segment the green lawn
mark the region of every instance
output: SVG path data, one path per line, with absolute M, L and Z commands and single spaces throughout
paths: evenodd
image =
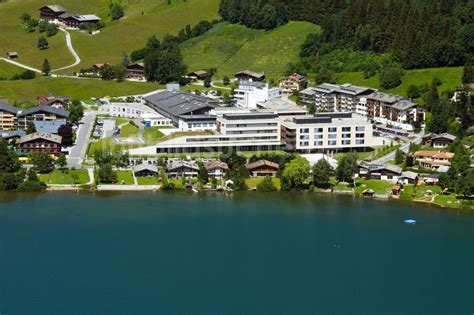
M 47 184 L 60 184 L 62 185 L 73 184 L 73 175 L 77 176 L 75 184 L 87 184 L 90 180 L 87 170 L 69 170 L 65 172 L 59 170 L 55 170 L 48 174 L 38 174 L 38 176 L 41 180 Z
M 24 71 L 24 69 L 22 69 L 16 66 L 6 62 L 2 60 L 0 60 L 0 78 L 7 79 L 11 79 L 11 77 Z
M 158 185 L 158 179 L 155 177 L 137 177 L 137 181 L 139 185 Z
M 388 90 L 388 92 L 404 96 L 407 96 L 407 88 L 412 84 L 417 85 L 428 84 L 430 85 L 433 78 L 441 79 L 442 83 L 438 88 L 440 92 L 448 90 L 453 90 L 461 84 L 462 67 L 445 67 L 441 68 L 434 68 L 411 70 L 404 71 L 404 75 L 402 78 L 402 84 L 396 88 Z M 368 79 L 363 79 L 363 72 L 354 72 L 350 73 L 340 73 L 336 74 L 336 79 L 337 83 L 348 83 L 376 88 L 382 90 L 379 83 L 379 75 L 376 75 Z
M 120 137 L 125 138 L 133 137 L 137 137 L 138 135 L 138 127 L 134 125 L 130 124 L 127 124 L 123 126 L 122 125 L 120 133 Z
M 119 83 L 112 81 L 107 81 L 92 79 L 53 78 L 38 77 L 34 80 L 4 81 L 0 81 L 0 96 L 8 99 L 12 104 L 15 101 L 21 102 L 28 101 L 36 101 L 38 95 L 51 93 L 57 95 L 65 95 L 84 100 L 93 97 L 118 96 L 141 94 L 162 88 L 163 87 L 155 83 L 123 82 Z
M 129 170 L 118 170 L 117 172 L 116 170 L 117 180 L 116 184 L 132 185 L 134 184 L 133 175 L 131 171 Z
M 144 128 L 143 139 L 147 144 L 147 145 L 151 145 L 155 144 L 158 139 L 164 136 L 164 135 L 160 130 L 159 128 L 153 127 Z
M 391 189 L 394 184 L 390 182 L 386 181 L 372 180 L 363 180 L 359 179 L 356 182 L 355 194 L 359 195 L 366 189 L 370 189 L 374 190 L 376 194 L 379 194 L 384 195 L 391 194 Z
M 249 189 L 251 189 L 256 188 L 258 184 L 262 181 L 263 181 L 264 177 L 253 177 L 245 180 L 246 183 Z M 277 189 L 278 190 L 280 190 L 281 186 L 280 179 L 276 177 L 272 177 L 272 181 L 273 183 Z
M 271 31 L 258 30 L 250 29 L 238 24 L 221 23 L 215 26 L 212 30 L 201 36 L 190 40 L 182 45 L 182 50 L 185 62 L 189 66 L 189 70 L 213 67 L 218 69 L 217 77 L 221 78 L 225 75 L 233 77 L 234 73 L 243 69 L 247 69 L 255 71 L 265 71 L 268 78 L 279 79 L 284 73 L 289 62 L 298 60 L 299 48 L 309 33 L 320 31 L 319 26 L 306 22 L 290 22 Z
M 126 118 L 116 118 L 115 121 L 115 126 L 118 126 L 128 123 L 130 120 Z

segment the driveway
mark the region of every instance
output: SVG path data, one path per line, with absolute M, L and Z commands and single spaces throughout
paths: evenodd
M 412 140 L 408 142 L 400 147 L 400 150 L 406 153 L 408 153 L 410 145 L 410 143 L 419 144 L 420 144 L 424 135 L 424 132 L 419 133 L 421 134 L 416 135 L 415 139 Z M 395 160 L 396 150 L 374 161 L 373 162 L 373 163 L 378 164 L 383 164 L 387 163 L 391 160 Z
M 52 72 L 58 71 L 66 69 L 71 68 L 77 65 L 81 62 L 81 60 L 79 56 L 76 52 L 73 47 L 71 38 L 70 33 L 66 30 L 62 28 L 59 28 L 59 30 L 65 33 L 67 47 L 70 52 L 73 56 L 75 60 L 76 61 L 72 64 L 71 65 L 56 69 L 52 70 Z
M 68 167 L 82 168 L 82 162 L 84 161 L 87 151 L 90 139 L 90 134 L 91 134 L 97 112 L 93 111 L 94 112 L 86 112 L 82 120 L 77 133 L 76 142 L 70 151 L 68 157 Z

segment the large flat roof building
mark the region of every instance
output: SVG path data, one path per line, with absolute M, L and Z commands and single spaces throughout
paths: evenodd
M 163 91 L 144 97 L 145 104 L 153 109 L 160 114 L 167 118 L 171 119 L 175 126 L 179 126 L 179 117 L 187 115 L 202 115 L 207 113 L 215 107 L 204 97 L 185 92 L 177 91 Z

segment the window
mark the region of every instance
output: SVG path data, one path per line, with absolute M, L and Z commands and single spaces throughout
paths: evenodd
M 329 127 L 328 130 L 328 132 L 337 132 L 337 127 Z
M 329 134 L 328 137 L 330 139 L 336 139 L 337 138 L 337 134 Z
M 300 131 L 300 133 L 309 133 L 309 128 L 301 128 Z
M 301 141 L 300 144 L 300 146 L 309 146 L 309 142 L 307 141 Z
M 351 127 L 342 127 L 342 132 L 350 132 L 351 131 Z
M 347 138 L 351 138 L 351 134 L 342 134 L 342 138 L 349 139 Z
M 314 144 L 316 146 L 323 146 L 323 141 L 315 141 Z
M 356 129 L 356 131 L 360 132 L 361 131 L 365 131 L 365 126 L 357 126 Z
M 323 132 L 323 128 L 315 128 L 314 131 L 314 133 L 322 133 Z
M 317 134 L 313 137 L 316 139 L 322 139 L 323 137 L 323 135 L 321 134 Z
M 364 138 L 365 134 L 363 133 L 357 133 L 356 136 L 356 138 Z
M 356 144 L 359 145 L 366 143 L 365 142 L 365 140 L 363 139 L 356 139 Z
M 328 145 L 332 146 L 336 145 L 337 141 L 336 143 L 336 140 L 329 140 L 328 143 Z
M 351 144 L 351 140 L 342 140 L 342 145 L 350 145 Z
M 300 140 L 309 140 L 309 135 L 300 135 Z

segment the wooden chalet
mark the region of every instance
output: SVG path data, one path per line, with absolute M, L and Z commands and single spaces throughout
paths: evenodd
M 204 166 L 208 172 L 208 176 L 211 177 L 218 179 L 222 179 L 225 175 L 226 173 L 229 169 L 228 165 L 226 163 L 219 160 L 214 160 L 204 163 Z
M 259 73 L 247 70 L 243 70 L 236 73 L 235 76 L 236 77 L 238 81 L 252 81 L 250 82 L 259 81 L 263 81 L 265 78 L 265 74 L 262 72 Z
M 127 77 L 128 79 L 137 80 L 144 80 L 145 78 L 145 70 L 144 63 L 131 63 L 133 64 L 129 64 L 126 69 L 127 73 Z
M 15 51 L 10 51 L 6 53 L 6 58 L 10 60 L 15 59 L 19 57 L 19 54 Z
M 46 133 L 37 132 L 32 134 L 22 136 L 18 141 L 17 144 L 18 149 L 24 152 L 46 152 L 50 153 L 54 155 L 59 155 L 61 152 L 61 145 L 62 137 L 57 135 Z
M 276 163 L 266 160 L 260 160 L 255 162 L 247 164 L 247 169 L 252 177 L 268 176 L 275 177 L 277 173 L 279 170 L 279 165 Z
M 456 140 L 456 136 L 446 133 L 439 134 L 429 133 L 422 138 L 422 145 L 435 148 L 445 148 L 451 144 Z
M 182 161 L 178 161 L 172 163 L 167 166 L 167 170 L 169 177 L 174 178 L 183 178 L 181 177 L 189 178 L 193 178 L 197 177 L 199 169 L 199 167 L 194 162 Z
M 158 176 L 158 167 L 155 165 L 146 163 L 142 163 L 144 164 L 137 165 L 132 168 L 133 174 L 137 177 L 154 177 Z
M 60 20 L 60 16 L 66 13 L 66 11 L 63 6 L 57 5 L 47 5 L 45 6 L 44 6 L 39 9 L 40 13 L 40 20 L 51 21 L 58 21 Z

